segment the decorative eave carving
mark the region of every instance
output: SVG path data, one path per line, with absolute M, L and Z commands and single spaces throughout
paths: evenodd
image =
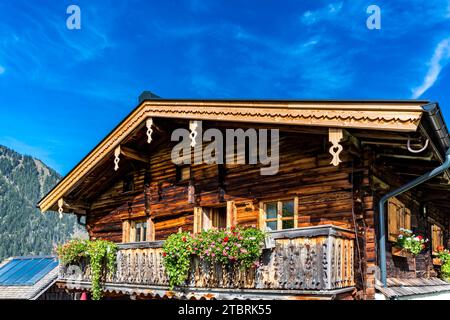
M 335 165 L 333 166 L 338 166 L 341 161 L 339 157 L 340 153 L 342 152 L 343 148 L 340 142 L 343 138 L 343 129 L 331 128 L 329 128 L 329 140 L 332 145 L 329 149 L 330 154 L 333 156 L 332 161 L 329 163 Z
M 47 195 L 38 204 L 39 208 L 44 212 L 52 208 L 54 209 L 58 199 L 63 197 L 73 189 L 79 180 L 92 170 L 104 157 L 113 157 L 115 148 L 119 146 L 122 140 L 126 137 L 142 123 L 148 119 L 156 117 L 239 122 L 317 126 L 337 128 L 353 128 L 400 131 L 407 132 L 416 130 L 422 115 L 421 103 L 413 101 L 409 102 L 353 102 L 306 102 L 284 101 L 200 101 L 156 100 L 154 101 L 145 101 L 141 104 L 80 163 Z

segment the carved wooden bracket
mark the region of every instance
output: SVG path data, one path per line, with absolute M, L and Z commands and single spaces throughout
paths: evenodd
M 343 138 L 343 131 L 342 129 L 334 128 L 329 128 L 329 140 L 332 144 L 332 145 L 329 150 L 330 153 L 333 157 L 332 161 L 329 163 L 335 165 L 333 166 L 338 166 L 341 161 L 339 157 L 340 153 L 342 152 L 343 148 L 339 143 Z
M 191 147 L 195 147 L 196 145 L 196 138 L 198 134 L 197 130 L 198 126 L 198 121 L 190 121 L 189 124 L 190 131 Z
M 64 211 L 63 207 L 64 203 L 63 197 L 62 199 L 61 197 L 58 201 L 58 208 L 59 218 L 62 219 L 63 215 L 62 215 Z
M 121 151 L 121 149 L 119 145 L 115 150 L 114 155 L 115 156 L 114 161 L 115 166 L 114 169 L 116 172 L 119 168 L 119 164 Z
M 153 120 L 152 118 L 148 118 L 146 122 L 147 133 L 146 131 L 146 133 L 148 138 L 147 141 L 150 144 L 152 140 L 152 136 L 153 130 L 152 128 L 153 124 Z

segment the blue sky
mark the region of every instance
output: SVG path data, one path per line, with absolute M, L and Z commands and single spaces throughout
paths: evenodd
M 38 157 L 64 175 L 109 132 L 137 103 L 137 97 L 144 90 L 150 90 L 165 98 L 257 98 L 310 99 L 397 99 L 420 98 L 439 101 L 450 123 L 450 1 L 378 1 L 312 1 L 232 1 L 185 0 L 181 1 L 100 1 L 4 0 L 0 5 L 0 143 L 21 152 Z M 66 28 L 67 6 L 75 4 L 81 8 L 81 30 L 70 30 Z M 370 30 L 366 27 L 367 7 L 376 3 L 381 9 L 381 30 Z

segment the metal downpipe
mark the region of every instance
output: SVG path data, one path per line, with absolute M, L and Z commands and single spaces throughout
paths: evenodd
M 417 178 L 393 191 L 390 192 L 383 196 L 379 201 L 378 207 L 379 211 L 380 242 L 380 262 L 381 280 L 384 287 L 387 287 L 387 278 L 386 255 L 385 220 L 385 205 L 388 200 L 392 197 L 396 196 L 405 192 L 411 189 L 416 186 L 425 182 L 442 173 L 446 170 L 450 168 L 450 147 L 446 153 L 444 163 L 438 167 L 431 171 Z

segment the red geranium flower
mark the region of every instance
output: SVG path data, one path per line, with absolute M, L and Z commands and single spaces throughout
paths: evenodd
M 418 235 L 419 240 L 422 240 L 424 238 L 420 235 Z
M 165 253 L 167 252 L 163 252 L 163 257 L 166 257 L 167 254 Z
M 183 237 L 182 240 L 184 242 L 186 242 L 186 237 Z
M 226 242 L 230 241 L 229 240 L 229 237 L 227 236 L 225 237 L 224 237 L 223 241 Z

